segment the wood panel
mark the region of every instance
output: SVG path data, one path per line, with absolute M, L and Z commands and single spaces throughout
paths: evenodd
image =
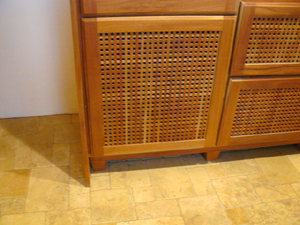
M 159 0 L 161 1 L 153 0 L 111 0 L 107 1 L 103 0 L 82 0 L 82 11 L 84 15 L 146 15 L 169 14 L 235 14 L 237 13 L 239 1 L 237 0 L 214 0 L 213 5 L 211 0 L 189 0 L 185 1 L 179 0 Z
M 134 149 L 133 145 L 137 144 L 136 151 L 144 151 L 153 147 L 152 143 L 160 143 L 156 146 L 173 146 L 186 148 L 186 144 L 181 141 L 191 141 L 198 144 L 198 148 L 215 145 L 226 83 L 235 18 L 231 16 L 199 17 L 177 17 L 158 17 L 148 18 L 144 17 L 126 18 L 95 18 L 84 19 L 84 29 L 86 64 L 90 116 L 90 120 L 92 152 L 93 156 L 107 155 L 107 149 L 123 149 Z M 210 141 L 205 143 L 206 136 Z M 135 26 L 142 22 L 143 26 Z M 142 149 L 139 144 L 145 144 Z M 209 119 L 209 115 L 215 117 Z M 206 133 L 209 128 L 210 134 Z
M 241 10 L 241 14 L 238 26 L 234 48 L 231 71 L 230 75 L 234 76 L 247 75 L 272 75 L 299 74 L 300 66 L 300 54 L 299 50 L 300 42 L 300 3 L 251 3 L 247 2 L 242 4 Z
M 296 144 L 300 139 L 300 76 L 295 77 L 265 78 L 231 79 L 223 113 L 218 144 L 223 146 L 228 145 L 240 145 L 245 144 L 269 142 L 288 140 L 294 141 Z

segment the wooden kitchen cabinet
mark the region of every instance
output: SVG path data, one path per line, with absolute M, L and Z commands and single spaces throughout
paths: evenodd
M 155 1 L 151 0 L 140 1 L 116 0 L 109 1 L 95 0 L 70 0 L 72 15 L 80 121 L 83 146 L 83 157 L 86 181 L 89 185 L 90 162 L 94 170 L 105 169 L 105 162 L 111 160 L 199 153 L 205 153 L 207 161 L 216 159 L 221 151 L 299 143 L 300 115 L 299 24 L 299 3 L 295 0 L 278 1 L 274 0 L 267 0 L 263 3 L 253 0 L 241 3 L 238 26 L 235 22 L 240 4 L 238 0 L 197 1 L 193 0 L 184 1 L 174 0 Z

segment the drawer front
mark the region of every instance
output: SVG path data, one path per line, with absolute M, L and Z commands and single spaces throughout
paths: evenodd
M 83 15 L 147 15 L 170 14 L 236 14 L 238 9 L 238 0 L 213 0 L 215 1 L 207 0 L 185 0 L 187 1 L 179 0 L 117 0 L 82 0 L 82 11 Z
M 234 47 L 233 57 L 230 75 L 234 76 L 247 75 L 287 75 L 300 74 L 300 3 L 243 3 L 241 9 L 241 15 L 236 36 L 236 39 Z
M 293 77 L 273 78 L 232 79 L 230 79 L 229 88 L 222 117 L 218 145 L 238 145 L 269 142 L 290 141 L 296 143 L 300 141 L 300 76 Z
M 185 149 L 192 149 L 215 145 L 218 126 L 221 115 L 222 103 L 225 91 L 232 39 L 235 21 L 235 16 L 217 16 L 209 17 L 193 16 L 161 17 L 94 18 L 83 19 L 84 40 L 85 44 L 86 71 L 92 146 L 92 154 L 96 156 L 116 154 L 147 152 L 151 151 Z

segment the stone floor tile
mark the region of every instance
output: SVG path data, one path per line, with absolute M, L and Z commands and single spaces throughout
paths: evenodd
M 88 187 L 86 187 L 84 178 L 79 178 L 73 179 L 75 178 L 70 178 L 69 185 L 69 207 L 72 208 L 77 208 L 90 207 L 90 188 Z
M 184 220 L 186 225 L 230 225 L 229 221 L 225 215 L 224 211 L 218 198 L 216 195 L 208 195 L 206 196 L 198 196 L 196 197 L 179 199 L 179 203 Z
M 155 200 L 154 194 L 152 186 L 143 186 L 141 187 L 133 187 L 132 190 L 135 203 L 136 202 L 146 202 Z
M 0 199 L 0 215 L 12 214 L 16 214 L 23 213 L 25 208 L 25 205 L 26 197 L 16 197 L 12 198 L 6 198 Z
M 180 157 L 182 161 L 183 165 L 187 166 L 188 167 L 197 166 L 201 166 L 209 164 L 211 162 L 206 161 L 202 154 L 193 154 L 191 155 L 185 155 Z
M 147 167 L 150 169 L 166 168 L 170 168 L 175 167 L 182 166 L 183 164 L 182 158 L 184 158 L 185 157 L 180 157 L 176 156 L 177 157 L 169 157 L 155 158 L 147 160 L 146 159 Z
M 298 171 L 299 173 L 300 171 L 300 154 L 296 154 L 292 155 L 288 155 L 287 157 L 294 166 Z
M 70 176 L 74 178 L 80 177 L 84 177 L 84 171 L 82 163 L 82 153 L 73 153 L 75 154 L 70 154 Z
M 191 167 L 186 169 L 192 183 L 195 191 L 197 195 L 204 195 L 215 194 L 215 191 L 210 179 L 205 170 L 204 167 Z
M 70 144 L 68 143 L 58 143 L 60 144 L 55 144 L 53 145 L 52 158 L 52 163 L 58 166 L 67 165 L 69 165 L 70 157 Z
M 27 118 L 21 118 L 1 119 L 0 122 L 0 136 L 7 135 L 7 134 L 14 135 L 29 134 L 35 132 L 37 132 L 39 128 L 39 117 L 29 117 Z
M 151 185 L 150 180 L 145 161 L 139 160 L 135 160 L 131 161 L 124 161 L 112 163 L 109 164 L 110 177 L 111 181 L 111 187 L 114 188 L 129 187 L 144 186 Z
M 0 225 L 45 225 L 45 212 L 39 212 L 37 213 L 30 213 L 20 214 L 6 215 L 2 216 L 0 221 Z
M 217 164 L 213 164 L 204 166 L 205 169 L 210 178 L 216 178 L 225 177 L 226 175 L 226 174 L 223 167 L 221 163 Z
M 90 179 L 91 191 L 107 189 L 110 189 L 110 180 L 109 176 L 105 176 L 105 175 L 103 176 L 91 177 Z
M 40 117 L 40 125 L 45 125 L 62 124 L 71 123 L 72 119 L 72 115 L 68 114 L 64 115 L 60 115 L 46 116 Z
M 91 223 L 91 216 L 90 209 L 84 208 L 82 209 L 72 209 L 64 211 L 53 211 L 47 212 L 46 217 L 46 225 L 90 225 Z
M 236 207 L 240 207 L 245 205 L 254 204 L 258 204 L 261 202 L 253 187 L 252 186 L 246 176 L 239 176 L 235 177 L 229 177 L 216 179 L 212 180 L 213 185 L 223 205 L 228 208 Z
M 171 168 L 155 169 L 150 169 L 149 172 L 154 193 L 156 199 L 173 198 L 177 198 L 193 196 L 196 194 L 186 171 L 185 168 L 181 167 L 169 167 Z
M 185 225 L 183 220 L 182 217 L 179 217 L 175 216 L 177 217 L 173 217 L 157 218 L 153 219 L 139 220 L 128 222 L 124 222 L 118 223 L 115 225 Z
M 296 183 L 292 183 L 291 185 L 294 190 L 298 195 L 299 197 L 300 195 L 300 182 Z
M 9 170 L 13 169 L 14 163 L 14 158 L 0 158 L 0 170 Z
M 255 160 L 251 159 L 246 159 L 244 160 L 240 160 L 228 162 L 223 162 L 222 165 L 226 174 L 230 176 L 240 175 L 244 175 L 253 173 L 257 173 L 261 172 L 261 171 Z
M 136 203 L 136 211 L 138 219 L 143 219 L 161 217 L 175 216 L 179 216 L 180 215 L 180 211 L 179 206 L 177 200 L 173 199 L 166 199 L 168 200 L 164 200 L 154 201 L 150 202 Z
M 228 209 L 226 210 L 226 214 L 230 221 L 232 225 L 242 225 L 250 224 L 250 221 L 246 213 L 244 208 L 231 208 L 233 209 Z
M 277 186 L 269 186 L 259 187 L 255 189 L 256 192 L 259 196 L 263 202 L 267 202 L 276 201 L 293 198 L 299 197 L 298 196 L 290 185 L 279 185 Z
M 54 138 L 54 142 L 57 143 L 64 143 L 77 142 L 81 140 L 80 132 L 80 128 L 78 123 L 73 123 L 71 124 L 66 124 L 56 125 L 55 133 Z
M 32 169 L 26 203 L 25 208 L 26 212 L 46 211 L 53 210 L 63 210 L 68 208 L 69 188 L 69 180 L 68 167 L 64 166 L 65 167 L 49 167 Z
M 265 175 L 261 173 L 256 173 L 252 174 L 248 174 L 247 177 L 249 181 L 252 185 L 255 188 L 263 186 L 265 186 L 269 185 L 269 181 Z
M 22 144 L 21 140 L 17 137 L 12 135 L 6 135 L 4 136 L 0 136 L 0 158 L 13 158 L 15 155 L 15 150 Z
M 82 151 L 82 145 L 81 141 L 77 141 L 79 142 L 74 142 L 70 143 L 70 153 L 81 153 Z
M 135 208 L 130 189 L 113 189 L 109 190 L 91 191 L 91 208 L 92 222 L 93 224 L 102 223 L 115 222 L 135 220 L 136 216 Z
M 278 157 L 274 157 L 256 158 L 255 160 L 260 167 L 270 183 L 275 185 L 292 183 L 300 181 L 300 174 L 294 166 L 287 158 L 286 156 L 276 156 Z
M 248 206 L 245 207 L 248 213 L 248 215 L 251 221 L 254 225 L 265 225 L 269 224 L 284 225 L 295 225 L 299 224 L 294 217 L 293 212 L 287 206 L 284 202 L 271 202 L 269 203 L 264 203 L 256 205 L 252 205 Z M 295 209 L 298 210 L 300 209 Z
M 27 194 L 28 184 L 29 180 L 30 170 L 6 170 L 4 171 L 0 171 L 0 198 L 24 196 Z

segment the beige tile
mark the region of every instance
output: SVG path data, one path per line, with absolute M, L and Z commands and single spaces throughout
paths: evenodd
M 261 202 L 254 189 L 250 183 L 249 182 L 246 176 L 236 176 L 238 177 L 233 177 L 221 178 L 212 180 L 212 182 L 217 193 L 223 205 L 228 208 L 244 206 L 245 205 L 254 204 L 258 204 Z
M 49 167 L 32 169 L 26 203 L 25 208 L 26 212 L 44 211 L 55 210 L 63 210 L 68 208 L 69 186 L 69 182 L 68 167 Z
M 72 116 L 72 123 L 76 123 L 79 122 L 79 114 L 74 114 L 70 115 Z
M 123 222 L 115 224 L 117 225 L 185 225 L 183 220 L 182 217 L 166 217 L 164 218 L 158 218 L 152 219 L 140 220 L 128 222 Z
M 16 214 L 23 213 L 25 208 L 25 204 L 26 198 L 24 197 L 15 197 L 13 198 L 6 198 L 0 199 L 0 207 L 1 211 L 0 215 L 12 214 Z
M 53 146 L 52 159 L 52 163 L 58 166 L 67 165 L 69 165 L 70 157 L 70 144 L 66 143 L 60 143 L 58 144 L 54 144 Z
M 188 167 L 195 166 L 201 166 L 209 164 L 211 162 L 206 161 L 203 156 L 202 154 L 195 154 L 191 155 L 187 155 L 181 156 L 181 158 L 183 165 L 184 165 Z
M 14 163 L 14 158 L 0 158 L 0 170 L 8 170 L 13 169 Z
M 296 183 L 291 184 L 291 185 L 294 190 L 298 195 L 299 197 L 300 195 L 300 182 Z
M 230 221 L 232 225 L 250 224 L 250 221 L 246 213 L 244 208 L 231 208 L 233 209 L 228 209 L 226 210 L 226 214 Z
M 182 158 L 186 158 L 184 157 L 180 157 L 176 156 L 178 157 L 169 157 L 157 158 L 146 160 L 147 165 L 149 169 L 165 168 L 169 168 L 176 167 L 184 165 L 183 164 Z
M 223 164 L 213 164 L 205 166 L 204 167 L 205 169 L 210 178 L 216 178 L 225 177 L 226 175 L 226 174 L 222 165 Z
M 111 181 L 111 187 L 114 188 L 127 187 L 146 186 L 151 184 L 145 161 L 136 160 L 134 161 L 124 161 L 112 163 L 109 164 L 110 177 Z
M 299 225 L 300 223 L 300 198 L 296 198 L 294 199 L 293 199 L 281 201 L 281 203 L 283 203 L 287 209 L 292 218 L 296 221 L 295 224 L 295 225 Z
M 31 117 L 27 118 L 22 118 L 6 119 L 0 120 L 0 136 L 7 135 L 7 134 L 14 135 L 28 134 L 30 133 L 37 132 L 39 127 L 39 118 L 37 117 Z
M 110 189 L 110 180 L 109 176 L 98 176 L 96 177 L 92 177 L 90 178 L 91 186 L 91 191 L 107 189 Z
M 91 218 L 90 209 L 84 208 L 82 209 L 74 209 L 63 211 L 55 211 L 47 212 L 46 217 L 46 225 L 90 225 L 91 223 Z
M 180 167 L 170 167 L 172 168 L 154 169 L 150 169 L 149 172 L 154 193 L 156 199 L 171 198 L 176 198 L 194 196 L 195 192 L 191 182 L 185 169 L 186 168 Z
M 70 178 L 69 187 L 69 207 L 71 208 L 75 208 L 90 207 L 90 188 L 85 186 L 85 182 L 84 178 L 75 178 L 77 179 Z
M 246 159 L 244 160 L 240 160 L 228 162 L 223 162 L 222 165 L 226 174 L 230 176 L 239 175 L 244 175 L 253 173 L 257 173 L 261 172 L 261 171 L 255 160 L 251 159 Z
M 159 217 L 178 216 L 180 215 L 180 211 L 179 206 L 177 200 L 171 199 L 167 199 L 169 200 L 163 200 L 148 202 L 140 203 L 136 203 L 136 211 L 138 219 L 154 218 Z
M 40 117 L 40 125 L 45 125 L 62 124 L 71 123 L 72 117 L 71 115 L 54 115 L 52 116 L 46 116 Z
M 123 221 L 128 221 L 136 219 L 136 215 L 135 208 L 130 189 L 113 189 L 109 190 L 91 191 L 91 208 L 92 222 L 93 224 L 100 223 L 116 222 Z
M 77 142 L 81 140 L 79 124 L 75 123 L 73 124 L 66 124 L 56 125 L 55 133 L 54 138 L 54 142 L 57 143 L 64 143 Z
M 205 170 L 203 167 L 191 167 L 186 169 L 187 171 L 194 188 L 195 191 L 197 195 L 204 195 L 215 194 L 215 191 L 210 180 L 210 179 Z
M 0 198 L 10 197 L 25 196 L 27 192 L 29 179 L 30 171 L 31 170 L 9 170 L 7 171 L 0 171 Z
M 30 213 L 20 214 L 6 215 L 2 216 L 1 220 L 0 221 L 0 225 L 45 225 L 45 213 L 43 212 L 39 212 L 37 213 Z
M 81 153 L 82 151 L 82 144 L 79 140 L 78 142 L 74 142 L 70 143 L 70 153 Z
M 135 203 L 136 202 L 144 202 L 156 200 L 155 199 L 153 191 L 153 188 L 150 186 L 145 186 L 143 187 L 133 187 L 132 190 Z
M 225 215 L 224 211 L 218 198 L 216 195 L 210 195 L 206 196 L 200 196 L 191 198 L 187 198 L 179 199 L 179 203 L 184 220 L 186 225 L 228 225 L 230 224 Z
M 275 185 L 291 183 L 298 182 L 300 181 L 300 174 L 297 170 L 287 158 L 286 156 L 276 156 L 278 157 L 261 158 L 257 158 L 255 159 L 257 163 L 260 167 L 268 179 L 270 183 Z
M 293 154 L 295 155 L 291 155 L 287 156 L 290 161 L 298 171 L 299 173 L 300 171 L 300 154 Z
M 274 202 L 266 203 L 255 205 L 247 206 L 246 208 L 250 219 L 253 224 L 254 225 L 264 225 L 268 224 L 285 225 L 296 225 L 300 223 L 296 221 L 294 214 L 295 215 L 297 215 L 297 211 L 299 211 L 299 207 L 295 205 L 300 203 L 297 201 L 292 200 L 288 202 Z M 297 208 L 293 211 L 293 207 L 297 207 Z M 295 204 L 292 202 L 297 203 Z M 290 205 L 290 207 L 287 206 Z
M 95 225 L 116 225 L 116 223 L 102 223 L 100 224 L 92 224 Z
M 277 201 L 286 199 L 293 198 L 297 197 L 297 195 L 290 185 L 281 185 L 277 186 L 271 186 L 259 187 L 255 189 L 257 194 L 258 194 L 262 201 L 265 202 Z
M 22 143 L 20 139 L 18 137 L 10 135 L 6 135 L 4 136 L 0 136 L 0 158 L 11 158 L 15 156 L 15 152 L 16 148 L 23 144 Z
M 75 154 L 70 154 L 70 176 L 74 178 L 80 177 L 84 177 L 84 171 L 82 163 L 82 154 L 80 153 L 73 153 Z
M 269 181 L 264 174 L 260 173 L 255 173 L 253 174 L 248 174 L 247 177 L 249 181 L 252 185 L 255 188 L 263 186 L 269 185 Z

